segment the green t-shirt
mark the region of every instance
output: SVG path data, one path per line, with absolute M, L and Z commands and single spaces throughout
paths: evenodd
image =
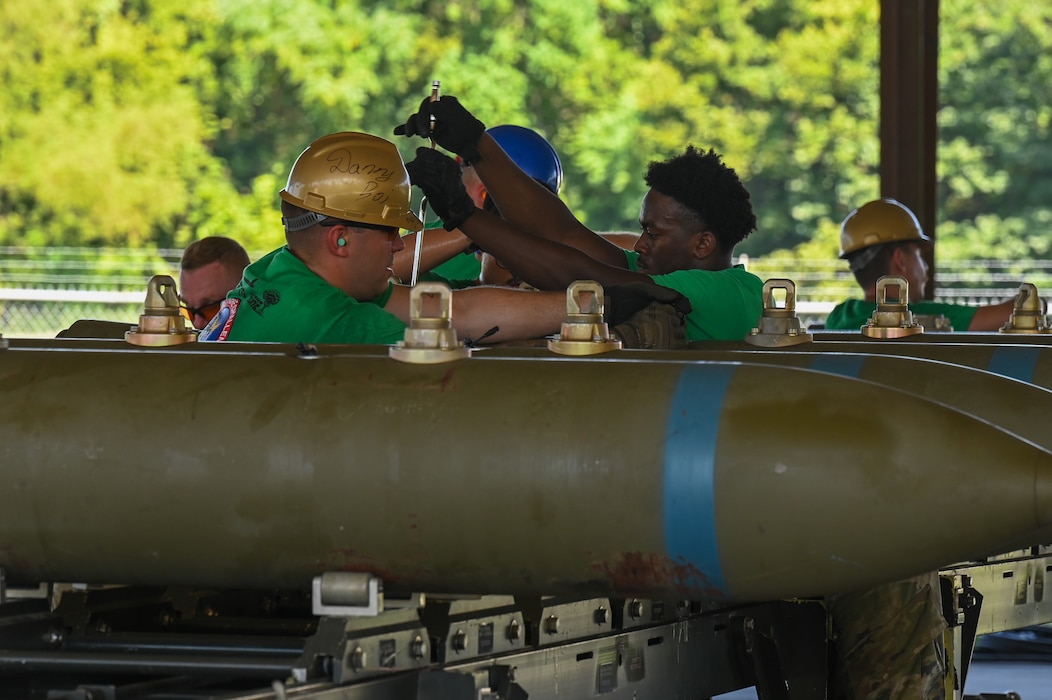
M 261 342 L 394 344 L 404 338 L 405 323 L 382 308 L 391 294 L 391 286 L 378 298 L 370 302 L 359 302 L 316 275 L 286 247 L 282 247 L 248 266 L 239 285 L 229 293 L 220 311 L 200 334 L 200 339 Z
M 475 254 L 466 252 L 457 255 L 427 272 L 419 275 L 419 281 L 445 281 L 454 280 L 466 282 L 472 280 L 477 281 L 481 272 L 481 263 Z
M 720 271 L 690 269 L 678 270 L 667 274 L 650 276 L 655 283 L 675 290 L 687 297 L 692 306 L 692 311 L 686 318 L 686 337 L 688 341 L 707 340 L 743 340 L 756 325 L 763 312 L 762 290 L 764 281 L 737 265 Z M 638 271 L 638 252 L 626 251 L 629 270 Z
M 830 312 L 825 321 L 825 328 L 829 330 L 858 330 L 870 320 L 876 308 L 876 303 L 857 299 L 849 299 L 839 304 Z M 946 317 L 955 331 L 967 331 L 979 307 L 926 301 L 908 303 L 909 310 L 915 315 L 942 315 Z

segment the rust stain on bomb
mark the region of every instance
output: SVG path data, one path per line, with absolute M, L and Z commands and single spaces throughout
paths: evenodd
M 701 596 L 709 598 L 722 598 L 726 592 L 713 586 L 705 573 L 692 564 L 681 562 L 660 553 L 624 552 L 617 561 L 606 561 L 594 564 L 592 568 L 602 574 L 615 591 L 649 597 L 658 589 L 677 596 Z

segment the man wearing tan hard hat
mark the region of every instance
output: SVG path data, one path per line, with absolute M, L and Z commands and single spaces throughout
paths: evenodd
M 852 211 L 841 224 L 839 257 L 848 261 L 851 270 L 864 293 L 864 299 L 849 299 L 837 305 L 826 318 L 825 327 L 832 330 L 857 330 L 869 321 L 876 307 L 876 289 L 878 280 L 885 276 L 902 277 L 908 282 L 908 307 L 914 315 L 945 317 L 956 331 L 997 331 L 1004 325 L 1014 309 L 1014 299 L 990 306 L 974 306 L 937 302 L 925 300 L 925 289 L 929 281 L 929 267 L 922 254 L 931 241 L 924 233 L 914 213 L 907 207 L 894 199 L 884 198 L 869 202 Z

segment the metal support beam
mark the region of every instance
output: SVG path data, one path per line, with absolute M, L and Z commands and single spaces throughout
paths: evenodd
M 925 232 L 935 239 L 936 187 L 935 161 L 937 136 L 935 120 L 938 94 L 937 64 L 939 0 L 881 0 L 880 100 L 881 196 L 898 199 L 915 212 Z M 925 292 L 926 298 L 932 299 L 935 285 L 934 246 L 927 260 L 932 271 L 931 280 Z

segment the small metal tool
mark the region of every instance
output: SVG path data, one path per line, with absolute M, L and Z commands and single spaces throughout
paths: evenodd
M 422 242 L 424 234 L 424 227 L 417 234 L 415 245 L 410 286 L 415 286 L 417 282 L 419 266 L 422 248 Z M 440 81 L 436 80 L 432 84 L 432 89 L 430 99 L 431 103 L 439 100 Z M 430 142 L 432 150 L 436 147 L 436 143 L 433 134 L 435 123 L 435 118 L 432 113 L 429 120 L 430 122 Z M 419 219 L 424 226 L 427 203 L 426 196 L 421 201 L 419 212 Z

